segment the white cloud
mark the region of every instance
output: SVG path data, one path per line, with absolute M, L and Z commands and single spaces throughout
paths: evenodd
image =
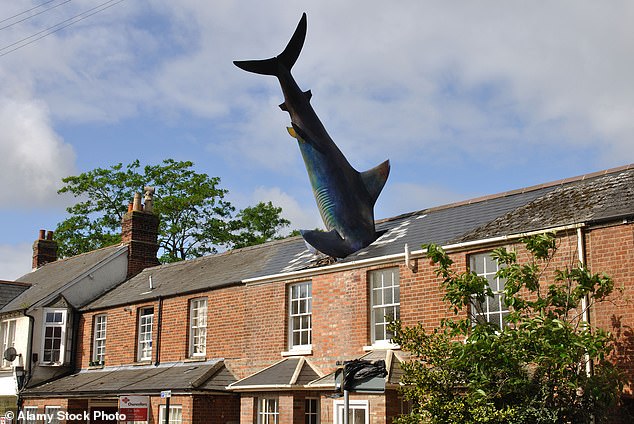
M 322 228 L 323 224 L 319 215 L 316 205 L 312 204 L 304 207 L 294 198 L 277 187 L 259 187 L 252 193 L 253 205 L 261 201 L 266 202 L 271 201 L 273 205 L 282 208 L 282 216 L 291 222 L 290 230 L 299 229 L 307 229 Z
M 0 280 L 12 281 L 31 271 L 32 257 L 32 250 L 30 245 L 26 243 L 21 243 L 16 245 L 0 244 Z
M 71 175 L 74 169 L 74 152 L 72 147 L 64 142 L 53 130 L 47 105 L 42 101 L 32 97 L 27 89 L 15 79 L 3 75 L 6 86 L 0 90 L 0 153 L 3 165 L 0 169 L 0 208 L 13 210 L 17 208 L 34 208 L 60 203 L 56 191 L 61 185 L 61 178 Z

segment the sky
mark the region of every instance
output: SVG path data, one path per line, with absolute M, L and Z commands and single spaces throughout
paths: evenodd
M 290 117 L 276 106 L 284 101 L 276 78 L 244 72 L 233 65 L 232 60 L 266 59 L 282 52 L 304 11 L 308 17 L 307 39 L 292 73 L 302 90 L 312 90 L 312 105 L 334 141 L 357 170 L 363 171 L 389 159 L 392 171 L 374 210 L 377 219 L 634 163 L 634 3 L 627 1 L 510 1 L 347 0 L 294 1 L 228 0 L 16 0 L 0 2 L 0 237 L 0 279 L 12 280 L 30 271 L 32 247 L 40 229 L 53 230 L 74 199 L 57 194 L 63 177 L 138 159 L 144 164 L 157 164 L 168 158 L 193 161 L 195 170 L 221 178 L 221 186 L 229 191 L 228 199 L 239 209 L 267 200 L 282 208 L 293 229 L 323 227 L 297 144 L 286 132 Z

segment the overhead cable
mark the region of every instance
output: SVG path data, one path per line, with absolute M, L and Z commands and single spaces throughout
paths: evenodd
M 109 0 L 101 4 L 52 26 L 15 42 L 0 48 L 0 57 L 4 56 L 59 31 L 66 28 L 87 18 L 112 7 L 124 1 L 125 0 Z

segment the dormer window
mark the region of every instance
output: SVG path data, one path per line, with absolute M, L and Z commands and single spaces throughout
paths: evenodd
M 52 365 L 59 365 L 64 363 L 66 329 L 67 315 L 67 310 L 63 309 L 44 309 L 43 314 L 44 319 L 43 328 L 42 351 L 42 360 L 43 364 Z

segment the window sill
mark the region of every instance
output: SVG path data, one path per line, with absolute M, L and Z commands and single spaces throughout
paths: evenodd
M 400 345 L 392 343 L 376 343 L 374 344 L 369 346 L 365 346 L 364 345 L 363 350 L 367 352 L 377 350 L 400 350 Z
M 131 365 L 136 366 L 143 366 L 152 365 L 152 360 L 142 360 L 140 361 L 135 362 Z
M 194 357 L 190 357 L 183 360 L 183 362 L 204 362 L 207 360 L 206 356 L 192 356 Z
M 312 347 L 306 347 L 308 348 L 303 348 L 291 349 L 290 351 L 286 351 L 281 353 L 281 356 L 285 357 L 296 356 L 305 356 L 312 355 Z
M 48 362 L 46 363 L 42 362 L 38 364 L 39 366 L 48 367 L 60 367 L 66 365 L 60 362 Z
M 104 368 L 104 364 L 99 364 L 101 365 L 89 365 L 87 369 L 91 370 L 102 369 Z

